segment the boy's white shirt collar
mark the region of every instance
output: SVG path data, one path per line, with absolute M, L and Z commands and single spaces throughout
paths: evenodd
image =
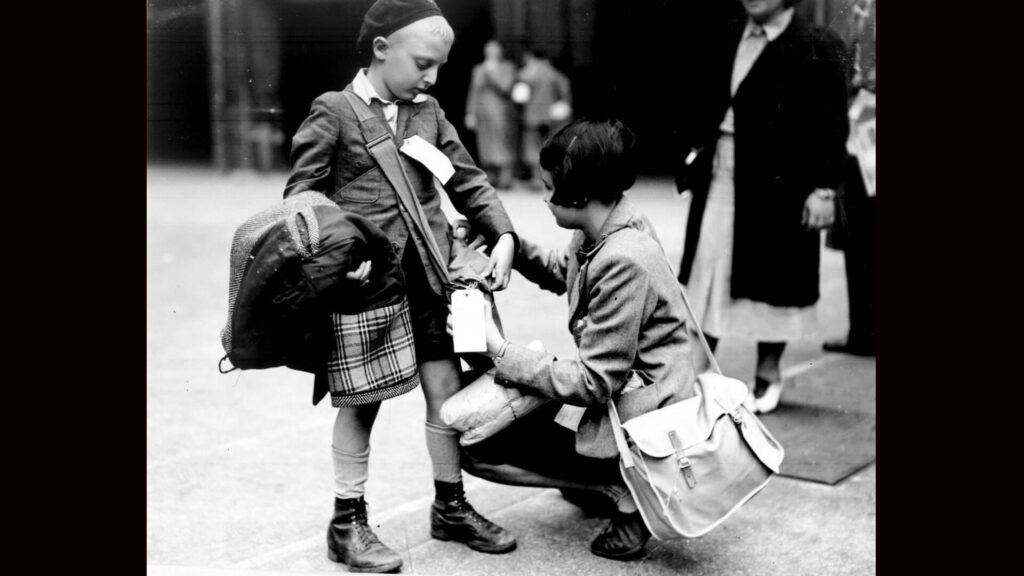
M 795 9 L 792 6 L 778 13 L 769 20 L 765 24 L 761 25 L 769 42 L 773 41 L 785 31 L 793 17 Z M 743 34 L 743 38 L 745 39 L 751 36 L 755 26 L 758 26 L 749 16 Z
M 393 104 L 394 102 L 385 100 L 379 95 L 366 75 L 367 68 L 362 68 L 357 73 L 352 82 L 353 90 L 367 105 L 371 105 L 372 99 L 376 98 L 385 104 Z M 423 103 L 427 98 L 427 94 L 421 93 L 415 96 L 412 101 L 414 103 Z

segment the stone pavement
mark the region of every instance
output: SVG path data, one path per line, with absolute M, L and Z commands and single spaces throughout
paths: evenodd
M 284 369 L 219 374 L 215 366 L 222 353 L 218 336 L 226 316 L 228 251 L 233 230 L 243 219 L 278 199 L 287 175 L 217 174 L 204 168 L 150 167 L 147 185 L 147 572 L 152 575 L 295 574 L 346 571 L 325 558 L 324 532 L 332 509 L 330 441 L 334 412 L 328 405 L 311 406 L 311 377 Z M 587 517 L 553 490 L 503 486 L 467 476 L 466 488 L 479 511 L 517 533 L 519 549 L 499 557 L 476 553 L 460 545 L 429 539 L 427 513 L 433 493 L 423 434 L 424 397 L 417 390 L 384 403 L 372 436 L 371 478 L 368 487 L 370 518 L 381 538 L 404 556 L 403 573 L 444 575 L 615 574 L 655 575 L 670 574 L 875 574 L 876 465 L 870 465 L 833 487 L 779 476 L 714 532 L 695 540 L 650 543 L 645 558 L 624 563 L 592 556 L 587 546 L 606 520 Z M 847 325 L 842 253 L 822 251 L 821 335 L 789 345 L 782 362 L 791 382 L 783 401 L 875 413 L 875 360 L 821 353 L 821 340 L 845 334 Z M 497 299 L 510 339 L 541 339 L 556 355 L 571 353 L 564 298 L 540 291 L 515 274 L 512 286 Z M 668 180 L 641 180 L 629 194 L 651 218 L 673 263 L 679 262 L 688 201 L 674 192 Z M 556 228 L 538 193 L 511 191 L 501 196 L 520 234 L 552 247 L 566 242 L 570 232 Z M 755 343 L 722 341 L 718 355 L 726 374 L 749 380 L 754 366 Z

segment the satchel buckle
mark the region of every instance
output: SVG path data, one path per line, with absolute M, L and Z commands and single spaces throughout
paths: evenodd
M 715 400 L 723 410 L 724 412 L 728 414 L 735 424 L 739 425 L 743 425 L 743 417 L 739 410 L 739 406 L 731 407 L 724 402 L 721 398 L 716 397 Z
M 690 489 L 694 488 L 696 484 L 696 480 L 692 470 L 689 464 L 688 460 L 686 466 L 681 468 L 682 473 L 687 485 Z
M 681 442 L 675 430 L 670 430 L 668 434 L 670 441 L 674 448 L 679 466 L 687 486 L 692 489 L 696 484 L 696 480 L 692 470 L 692 463 L 686 455 Z

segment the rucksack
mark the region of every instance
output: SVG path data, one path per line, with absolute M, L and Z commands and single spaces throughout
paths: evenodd
M 394 249 L 381 230 L 363 217 L 343 210 L 321 193 L 310 191 L 294 195 L 250 217 L 235 232 L 231 246 L 228 315 L 227 324 L 220 333 L 225 355 L 221 360 L 220 371 L 225 372 L 223 361 L 228 360 L 235 369 L 261 369 L 281 366 L 312 373 L 322 370 L 328 356 L 332 328 L 330 312 L 357 313 L 369 308 L 393 304 L 404 299 L 404 285 Z M 345 272 L 354 269 L 365 259 L 372 262 L 371 280 L 364 286 L 352 286 L 345 278 Z

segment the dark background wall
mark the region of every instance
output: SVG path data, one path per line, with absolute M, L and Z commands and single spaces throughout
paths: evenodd
M 211 158 L 211 128 L 206 17 L 203 0 L 165 1 L 152 3 L 147 20 L 147 154 L 150 159 L 201 162 L 209 162 Z
M 273 167 L 286 168 L 289 142 L 317 94 L 342 88 L 368 59 L 354 50 L 362 17 L 373 0 L 150 0 L 147 20 L 147 150 L 150 161 L 217 163 L 213 133 L 218 127 L 226 131 L 229 151 L 218 160 L 228 167 L 254 167 L 254 149 L 246 137 L 256 125 L 277 132 Z M 620 116 L 635 128 L 643 157 L 642 169 L 649 173 L 669 173 L 673 157 L 671 134 L 674 110 L 686 103 L 692 91 L 693 70 L 704 57 L 710 39 L 727 19 L 744 15 L 740 0 L 437 0 L 456 33 L 456 44 L 433 92 L 473 153 L 473 139 L 463 129 L 464 106 L 472 66 L 482 59 L 482 46 L 492 36 L 504 42 L 507 55 L 516 59 L 527 46 L 541 48 L 551 56 L 553 64 L 570 77 L 576 115 Z M 818 20 L 854 0 L 803 0 L 800 10 Z M 220 42 L 211 44 L 211 2 L 218 2 Z M 221 62 L 222 91 L 218 92 L 213 81 L 213 62 Z M 219 94 L 224 104 L 218 114 L 211 102 Z

